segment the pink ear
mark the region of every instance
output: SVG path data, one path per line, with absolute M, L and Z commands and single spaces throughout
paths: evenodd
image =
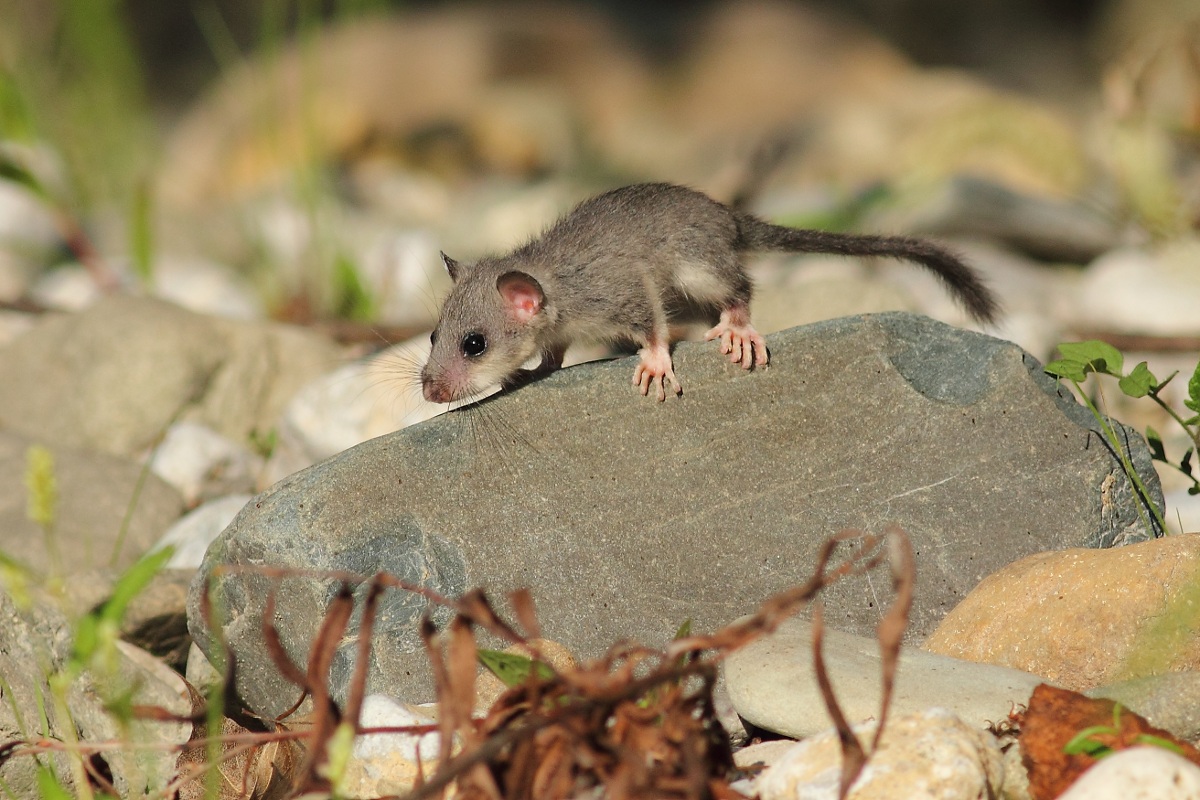
M 503 274 L 497 280 L 497 288 L 504 300 L 510 314 L 520 323 L 528 323 L 542 310 L 545 300 L 541 286 L 536 279 L 526 273 L 514 271 Z

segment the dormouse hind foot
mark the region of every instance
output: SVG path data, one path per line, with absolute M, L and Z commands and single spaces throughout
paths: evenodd
M 769 363 L 769 355 L 765 341 L 750 323 L 748 309 L 743 305 L 736 305 L 722 311 L 718 324 L 709 330 L 705 336 L 706 340 L 720 339 L 720 350 L 722 354 L 727 354 L 731 363 L 740 363 L 744 369 L 749 369 L 755 365 L 764 366 Z
M 675 395 L 681 395 L 683 390 L 673 371 L 673 365 L 668 347 L 661 343 L 647 346 L 638 351 L 640 361 L 635 370 L 632 383 L 639 388 L 642 396 L 648 396 L 652 387 L 656 388 L 656 397 L 659 402 L 664 402 L 666 398 L 666 383 L 670 383 Z

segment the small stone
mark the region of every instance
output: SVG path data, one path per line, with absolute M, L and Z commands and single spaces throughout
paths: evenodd
M 406 794 L 412 790 L 418 775 L 430 776 L 437 768 L 440 738 L 435 731 L 427 733 L 392 733 L 362 734 L 355 738 L 352 755 L 339 787 L 340 796 L 352 798 L 371 798 Z M 359 720 L 360 729 L 427 725 L 436 726 L 435 720 L 387 696 L 372 694 L 364 698 Z
M 256 491 L 257 478 L 263 467 L 263 458 L 201 423 L 184 421 L 172 425 L 150 456 L 151 469 L 158 476 L 179 490 L 188 506 L 194 506 L 202 501 L 235 493 L 252 493 Z
M 940 624 L 923 646 L 930 652 L 1033 672 L 1060 687 L 1083 691 L 1100 685 L 1155 674 L 1200 669 L 1200 534 L 1180 534 L 1108 550 L 1076 549 L 1031 555 L 985 578 Z
M 264 315 L 262 303 L 246 279 L 227 266 L 211 261 L 194 257 L 162 256 L 152 266 L 153 292 L 155 296 L 195 312 L 243 320 L 261 319 Z
M 1125 749 L 1104 758 L 1085 772 L 1058 800 L 1194 800 L 1200 796 L 1200 767 L 1174 753 L 1160 747 L 1142 746 Z
M 207 502 L 176 521 L 156 543 L 154 549 L 170 546 L 176 549 L 164 567 L 169 569 L 190 570 L 197 569 L 202 562 L 208 547 L 253 497 L 249 494 L 235 494 Z
M 967 724 L 942 708 L 933 708 L 926 711 L 892 718 L 887 724 L 882 739 L 851 788 L 847 800 L 882 800 L 932 798 L 970 799 L 997 796 L 1004 779 L 1002 757 L 993 735 Z M 761 777 L 754 786 L 762 800 L 834 800 L 838 795 L 842 759 L 837 732 L 832 729 L 797 744 Z M 857 737 L 868 748 L 878 724 L 873 721 L 854 726 Z
M 813 672 L 811 624 L 793 617 L 772 634 L 734 652 L 725 660 L 724 675 L 729 694 L 740 715 L 755 726 L 794 738 L 808 737 L 832 725 Z M 892 703 L 893 715 L 916 713 L 936 704 L 979 727 L 1004 718 L 1017 705 L 1026 701 L 1041 678 L 1027 673 L 930 654 L 914 648 L 902 648 Z M 879 646 L 875 639 L 829 630 L 825 632 L 823 653 L 836 696 L 847 719 L 853 723 L 877 717 L 880 709 L 881 681 Z
M 345 365 L 315 379 L 299 390 L 284 409 L 280 421 L 277 446 L 267 464 L 263 482 L 269 485 L 313 464 L 368 440 L 444 413 L 446 407 L 427 402 L 421 395 L 417 375 L 429 352 L 429 336 L 422 336 L 393 346 L 363 361 Z

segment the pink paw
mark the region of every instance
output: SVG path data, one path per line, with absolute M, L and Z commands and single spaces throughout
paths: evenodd
M 757 365 L 764 366 L 769 362 L 769 354 L 763 337 L 754 329 L 743 311 L 737 310 L 725 310 L 721 312 L 720 322 L 705 334 L 705 340 L 720 339 L 720 352 L 729 355 L 730 363 L 740 363 L 745 370 Z
M 652 345 L 639 350 L 640 361 L 635 370 L 632 383 L 639 388 L 642 396 L 648 396 L 651 388 L 655 388 L 658 401 L 663 402 L 666 398 L 666 384 L 669 382 L 676 396 L 682 394 L 682 388 L 675 376 L 669 350 L 665 345 Z

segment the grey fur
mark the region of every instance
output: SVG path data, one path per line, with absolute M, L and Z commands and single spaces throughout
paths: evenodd
M 769 250 L 897 257 L 914 261 L 932 270 L 978 319 L 989 322 L 995 316 L 996 302 L 974 272 L 950 252 L 919 239 L 829 233 L 776 226 L 747 213 L 737 212 L 699 192 L 681 186 L 660 183 L 626 186 L 586 200 L 538 237 L 506 255 L 486 258 L 471 266 L 443 257 L 456 283 L 442 309 L 429 360 L 421 374 L 426 397 L 437 402 L 465 399 L 497 382 L 511 384 L 522 379 L 521 365 L 539 352 L 543 359 L 537 373 L 558 369 L 565 348 L 575 340 L 629 341 L 643 348 L 666 346 L 667 324 L 671 320 L 738 309 L 746 313 L 753 288 L 742 261 L 746 252 Z M 544 296 L 539 310 L 529 320 L 516 320 L 497 287 L 498 280 L 516 274 Z M 486 351 L 471 357 L 462 346 L 469 333 L 486 337 Z

